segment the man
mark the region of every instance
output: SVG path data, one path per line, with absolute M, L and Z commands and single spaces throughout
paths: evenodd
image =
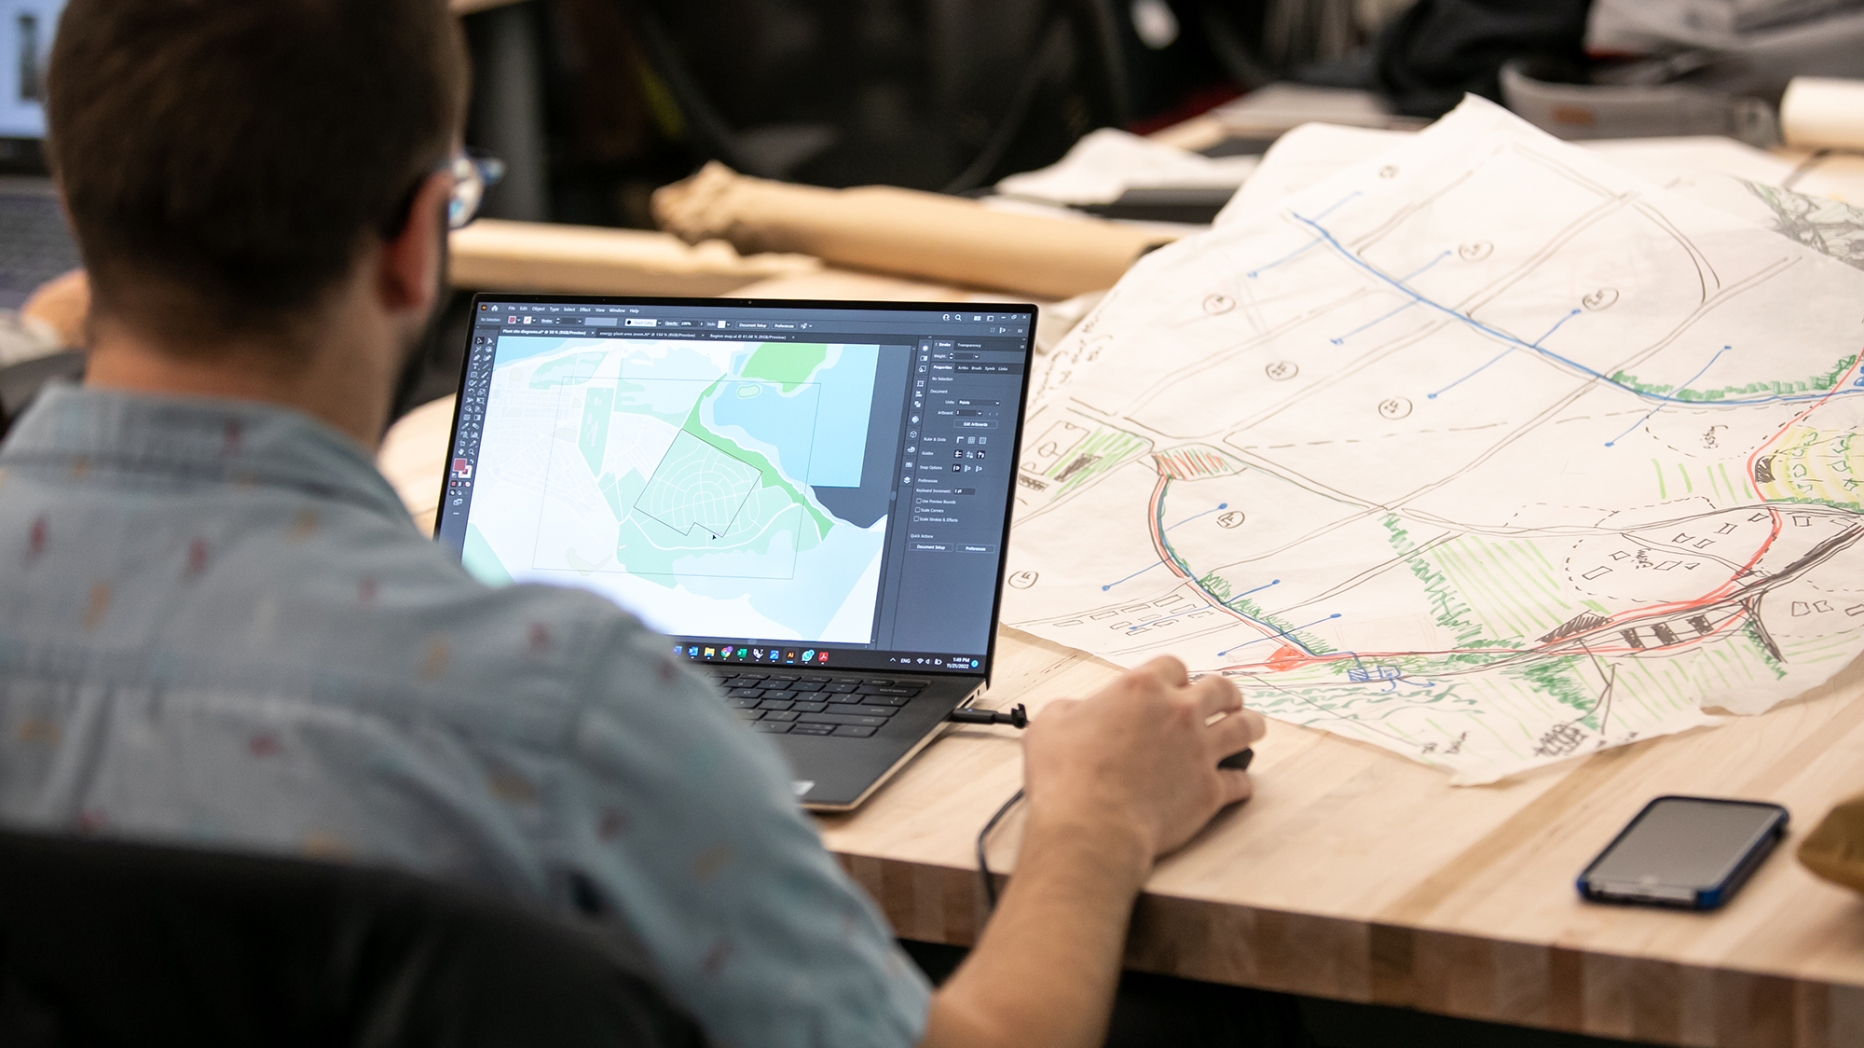
M 1215 765 L 1260 737 L 1264 724 L 1223 680 L 1188 682 L 1180 665 L 1161 660 L 1086 701 L 1054 703 L 1026 733 L 1027 828 L 1016 874 L 974 954 L 936 995 L 898 950 L 874 907 L 846 880 L 790 797 L 779 758 L 633 618 L 591 595 L 539 587 L 486 590 L 417 533 L 372 461 L 398 371 L 436 306 L 448 223 L 470 209 L 471 167 L 454 162 L 466 81 L 460 42 L 441 0 L 72 0 L 58 33 L 49 82 L 50 152 L 92 280 L 91 359 L 86 388 L 48 391 L 0 449 L 0 819 L 10 824 L 390 864 L 612 919 L 646 945 L 666 986 L 720 1045 L 1090 1045 L 1104 1032 L 1128 910 L 1151 863 L 1250 791 L 1246 777 Z

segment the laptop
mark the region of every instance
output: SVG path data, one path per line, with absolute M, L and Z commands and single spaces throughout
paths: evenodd
M 53 34 L 64 0 L 0 0 L 0 309 L 18 309 L 40 284 L 80 265 L 78 248 L 70 235 L 52 181 L 46 177 L 43 148 L 45 75 Z
M 786 754 L 801 803 L 828 812 L 852 809 L 936 736 L 949 715 L 981 694 L 990 679 L 1036 313 L 1035 306 L 480 295 L 475 301 L 436 533 L 473 575 L 489 583 L 535 582 L 584 588 L 608 597 L 669 638 L 672 653 L 713 675 L 740 716 Z

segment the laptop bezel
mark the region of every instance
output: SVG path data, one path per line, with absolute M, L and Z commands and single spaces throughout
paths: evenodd
M 1027 326 L 1022 350 L 1025 358 L 1016 414 L 1016 443 L 1007 480 L 1005 513 L 999 545 L 998 572 L 991 606 L 987 648 L 981 671 L 921 667 L 859 670 L 822 667 L 816 672 L 879 675 L 899 675 L 980 678 L 987 688 L 993 674 L 1007 574 L 1009 540 L 1015 512 L 1016 461 L 1020 456 L 1035 355 L 1035 340 L 1039 306 L 1029 303 L 843 300 L 825 299 L 770 299 L 680 296 L 625 296 L 486 292 L 473 294 L 459 377 L 456 382 L 455 403 L 442 467 L 441 488 L 444 493 L 458 436 L 472 343 L 482 302 L 605 305 L 738 307 L 752 309 L 793 309 L 967 312 L 983 308 L 991 312 L 1026 314 Z M 438 542 L 444 515 L 436 512 L 432 538 Z M 716 665 L 694 661 L 695 666 Z

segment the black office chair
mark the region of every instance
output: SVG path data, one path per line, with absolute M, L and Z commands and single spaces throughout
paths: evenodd
M 640 951 L 603 932 L 457 888 L 386 870 L 76 838 L 0 832 L 0 1044 L 12 1048 L 109 1048 L 173 1044 L 197 1048 L 590 1048 L 684 1048 L 705 1043 L 695 1024 L 667 1002 L 648 976 Z
M 698 156 L 722 161 L 748 174 L 828 185 L 880 183 L 964 193 L 1005 174 L 1051 163 L 1087 130 L 1129 123 L 1133 106 L 1124 39 L 1130 32 L 1114 0 L 1001 0 L 956 18 L 936 5 L 905 0 L 852 4 L 839 0 L 809 0 L 778 6 L 747 0 L 616 0 Z

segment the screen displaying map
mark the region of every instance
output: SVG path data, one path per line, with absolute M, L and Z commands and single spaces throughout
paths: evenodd
M 888 517 L 859 524 L 837 515 L 816 490 L 860 487 L 880 353 L 878 345 L 654 339 L 622 339 L 528 336 L 499 337 L 484 415 L 484 438 L 463 552 L 466 567 L 489 584 L 530 581 L 579 586 L 610 597 L 662 632 L 857 644 L 871 641 Z

